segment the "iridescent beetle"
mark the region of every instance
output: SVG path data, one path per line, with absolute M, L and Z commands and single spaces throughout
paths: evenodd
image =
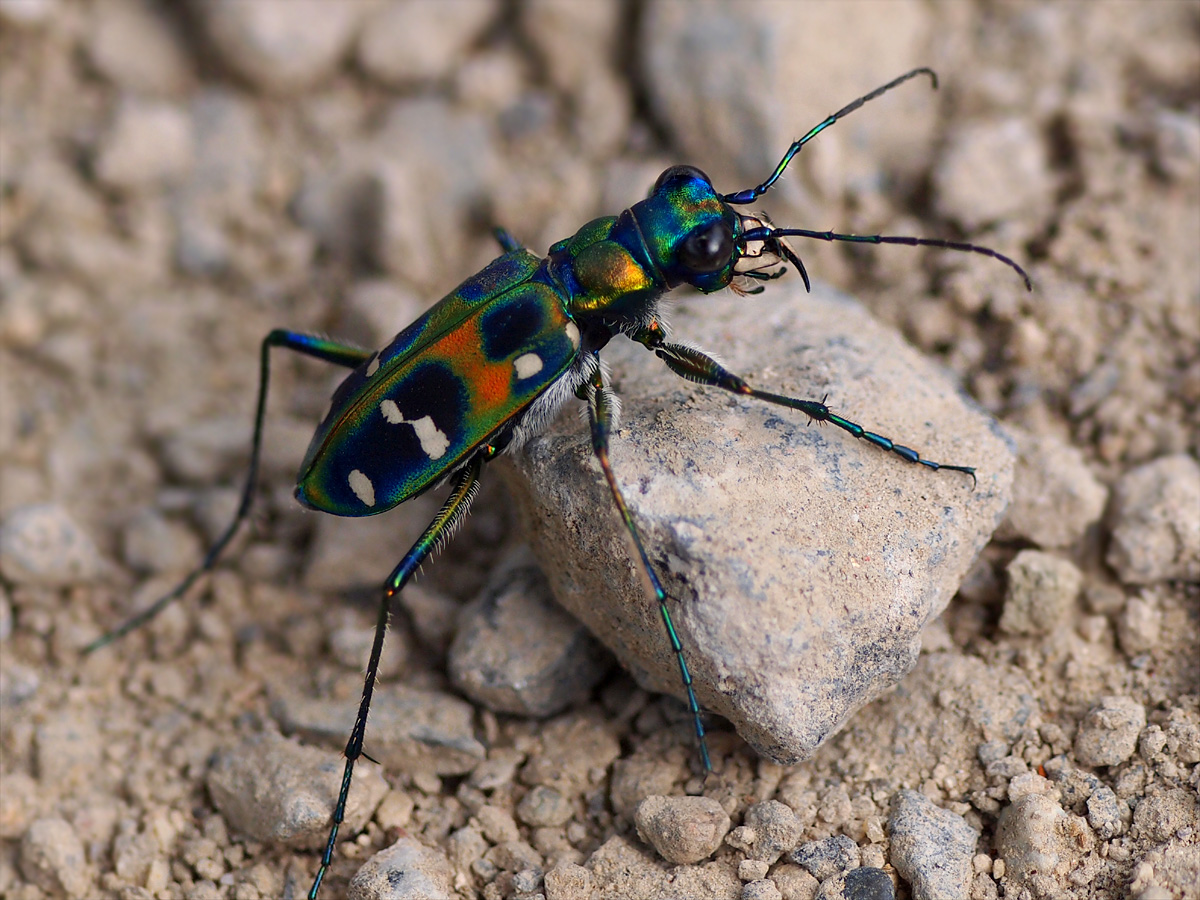
M 657 307 L 664 293 L 686 284 L 706 294 L 727 287 L 753 294 L 793 264 L 809 288 L 808 272 L 784 239 L 795 236 L 829 241 L 930 246 L 985 254 L 1015 269 L 1031 290 L 1030 278 L 1015 261 L 992 250 L 967 243 L 902 236 L 854 235 L 775 227 L 764 216 L 734 211 L 768 192 L 806 142 L 866 102 L 921 74 L 937 79 L 932 70 L 919 67 L 833 113 L 791 145 L 769 178 L 755 188 L 720 195 L 703 172 L 689 166 L 672 166 L 659 177 L 648 197 L 617 215 L 594 219 L 539 259 L 502 231 L 496 232 L 504 254 L 464 282 L 376 353 L 285 329 L 270 332 L 261 345 L 259 391 L 248 474 L 236 516 L 199 565 L 173 591 L 87 649 L 94 650 L 147 622 L 212 568 L 251 508 L 259 462 L 272 347 L 282 347 L 354 370 L 338 388 L 301 464 L 295 496 L 306 507 L 341 516 L 374 516 L 447 481 L 451 491 L 440 511 L 385 581 L 357 718 L 346 747 L 344 774 L 325 850 L 308 897 L 315 898 L 331 861 L 356 762 L 360 757 L 392 599 L 467 512 L 485 463 L 538 433 L 572 396 L 587 403 L 593 449 L 653 591 L 678 664 L 704 771 L 712 771 L 704 728 L 681 641 L 673 627 L 667 596 L 650 562 L 609 463 L 608 448 L 616 402 L 603 378 L 598 353 L 616 333 L 645 345 L 682 378 L 797 410 L 813 421 L 828 422 L 910 462 L 975 476 L 972 467 L 937 463 L 833 413 L 824 403 L 761 392 L 699 350 L 670 341 Z

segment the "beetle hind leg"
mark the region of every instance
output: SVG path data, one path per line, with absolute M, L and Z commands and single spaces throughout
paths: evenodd
M 366 725 L 381 658 L 390 612 L 391 601 L 411 579 L 425 559 L 451 535 L 465 516 L 478 489 L 480 472 L 488 453 L 475 455 L 454 477 L 451 492 L 436 516 L 388 577 L 384 585 L 357 717 L 345 749 L 345 767 L 337 801 L 332 816 L 331 827 L 319 868 L 308 895 L 311 900 L 316 900 L 321 883 L 332 861 L 337 835 L 344 819 L 355 763 L 362 756 Z
M 117 640 L 147 623 L 168 606 L 180 598 L 204 575 L 213 570 L 227 546 L 248 517 L 256 491 L 269 384 L 270 349 L 277 347 L 287 349 L 337 365 L 354 368 L 370 357 L 370 352 L 313 335 L 276 329 L 270 332 L 262 341 L 260 353 L 260 376 L 249 464 L 238 507 L 233 519 L 207 552 L 199 565 L 171 590 L 145 609 L 131 617 L 84 648 L 84 654 L 89 654 Z

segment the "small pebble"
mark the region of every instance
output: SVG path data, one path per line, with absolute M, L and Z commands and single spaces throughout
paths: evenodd
M 639 837 L 654 847 L 661 857 L 671 863 L 680 864 L 696 863 L 712 855 L 720 846 L 731 825 L 729 817 L 717 801 L 707 797 L 652 795 L 641 802 L 635 811 L 634 819 Z
M 889 821 L 892 864 L 912 888 L 914 900 L 937 900 L 949 897 L 967 897 L 973 878 L 972 863 L 976 850 L 979 834 L 962 816 L 937 806 L 923 794 L 909 789 L 896 793 Z
M 468 780 L 470 786 L 482 791 L 491 791 L 507 786 L 513 782 L 518 767 L 524 759 L 524 755 L 516 750 L 501 747 L 491 749 L 487 758 L 479 762 L 472 770 Z
M 1010 780 L 1028 772 L 1028 765 L 1021 756 L 1009 755 L 989 762 L 985 767 L 985 774 L 990 778 L 996 778 L 1006 780 Z
M 1178 758 L 1182 764 L 1191 765 L 1200 762 L 1200 715 L 1177 708 L 1171 711 L 1166 722 L 1165 730 L 1168 751 Z
M 1101 840 L 1108 840 L 1123 831 L 1123 810 L 1127 812 L 1128 808 L 1124 802 L 1118 798 L 1113 790 L 1103 784 L 1093 792 L 1086 802 L 1087 818 L 1089 824 Z
M 106 3 L 101 9 L 94 9 L 92 27 L 83 35 L 89 60 L 95 69 L 120 89 L 141 95 L 167 95 L 181 92 L 192 78 L 191 65 L 182 43 L 170 27 L 168 17 L 150 5 L 138 2 Z
M 359 869 L 350 882 L 348 895 L 353 900 L 420 900 L 454 896 L 454 870 L 449 861 L 442 853 L 421 843 L 413 837 L 403 837 L 391 846 L 373 855 Z
M 384 831 L 400 829 L 407 827 L 411 819 L 415 804 L 411 795 L 402 790 L 394 788 L 384 796 L 375 813 L 375 820 Z
M 783 896 L 780 890 L 773 881 L 764 878 L 748 882 L 743 885 L 741 895 L 741 900 L 783 900 Z
M 821 883 L 814 900 L 895 900 L 895 887 L 890 876 L 883 869 L 860 867 L 837 875 Z M 914 897 L 921 896 L 914 893 Z
M 1169 178 L 1186 183 L 1195 183 L 1200 166 L 1200 124 L 1193 117 L 1167 109 L 1161 109 L 1154 113 L 1154 128 L 1155 160 L 1158 166 Z
M 541 869 L 545 860 L 534 848 L 524 841 L 514 840 L 498 844 L 486 852 L 485 859 L 491 862 L 501 870 L 514 873 L 533 868 Z
M 1178 837 L 1181 830 L 1188 828 L 1195 829 L 1198 821 L 1198 803 L 1195 791 L 1187 788 L 1152 785 L 1138 803 L 1133 813 L 1133 834 L 1156 843 L 1164 842 Z
M 1139 596 L 1130 598 L 1116 620 L 1116 628 L 1118 641 L 1123 652 L 1132 657 L 1152 650 L 1159 644 L 1163 619 L 1163 613 L 1152 597 Z
M 786 900 L 812 900 L 819 888 L 820 883 L 814 876 L 801 866 L 789 863 L 785 863 L 774 868 L 771 878 L 780 890 Z
M 100 575 L 105 566 L 93 541 L 74 521 L 65 509 L 54 504 L 19 507 L 9 512 L 0 526 L 0 573 L 12 583 L 52 587 L 88 582 Z
M 183 481 L 207 485 L 219 480 L 227 466 L 240 459 L 246 450 L 247 424 L 242 417 L 223 416 L 191 420 L 173 431 L 161 444 L 164 465 L 173 477 Z
M 755 837 L 751 853 L 752 859 L 774 864 L 782 855 L 795 847 L 802 831 L 801 824 L 792 809 L 783 803 L 773 800 L 754 804 L 747 809 L 744 818 L 745 825 L 754 829 Z
M 1091 472 L 1081 451 L 1055 437 L 1044 435 L 1036 436 L 1015 428 L 1019 452 L 1013 490 L 1013 499 L 1007 514 L 1009 525 L 1022 537 L 1041 547 L 1050 549 L 1066 547 L 1080 540 L 1089 526 L 1099 520 L 1107 503 L 1108 491 Z
M 835 835 L 828 838 L 803 844 L 789 854 L 791 861 L 803 867 L 819 880 L 823 881 L 858 865 L 860 861 L 860 855 L 856 843 L 845 835 Z
M 1171 579 L 1200 581 L 1200 516 L 1195 515 L 1200 506 L 1200 463 L 1186 453 L 1159 459 L 1125 473 L 1115 485 L 1112 521 L 1112 538 L 1106 558 L 1125 584 L 1145 584 Z
M 363 3 L 329 3 L 322 0 L 291 0 L 287 3 L 246 3 L 241 0 L 216 0 L 197 6 L 196 16 L 207 34 L 211 46 L 231 69 L 256 87 L 273 93 L 295 93 L 311 87 L 330 76 L 346 53 L 359 25 Z
M 566 92 L 577 90 L 581 82 L 593 78 L 620 52 L 621 31 L 620 10 L 611 4 L 583 4 L 568 0 L 534 0 L 522 5 L 521 28 L 547 66 L 549 78 L 556 87 Z
M 192 164 L 193 143 L 190 118 L 186 111 L 172 103 L 143 100 L 126 100 L 118 106 L 115 117 L 99 143 L 94 167 L 97 179 L 106 187 L 129 191 L 145 190 L 176 181 L 186 173 Z
M 1085 598 L 1088 609 L 1094 614 L 1099 615 L 1109 616 L 1119 612 L 1124 608 L 1127 600 L 1125 592 L 1119 586 L 1101 582 L 1092 582 L 1085 589 Z
M 0 709 L 17 707 L 34 697 L 40 687 L 41 679 L 36 669 L 17 663 L 10 663 L 0 669 Z
M 1057 787 L 1063 804 L 1077 813 L 1081 813 L 1088 798 L 1102 786 L 1102 782 L 1092 773 L 1074 766 L 1064 754 L 1048 760 L 1044 765 L 1047 776 Z
M 410 584 L 401 594 L 398 600 L 407 613 L 420 645 L 438 653 L 443 653 L 447 650 L 455 632 L 457 616 L 462 607 L 458 601 L 422 585 Z
M 869 844 L 860 848 L 861 856 L 861 866 L 864 868 L 883 868 L 887 862 L 882 844 Z
M 1011 634 L 1046 634 L 1052 632 L 1064 619 L 1073 606 L 1083 584 L 1083 573 L 1070 561 L 1054 555 L 1034 550 L 1022 550 L 1007 567 L 1009 581 L 1000 622 L 1001 629 Z
M 580 793 L 597 782 L 621 754 L 621 747 L 611 724 L 592 709 L 562 716 L 553 720 L 541 729 L 542 744 L 539 753 L 533 754 L 520 771 L 520 781 L 531 786 L 539 784 L 553 787 L 566 795 Z
M 500 807 L 488 804 L 483 806 L 477 811 L 476 816 L 485 837 L 494 844 L 520 840 L 520 832 L 515 820 L 509 811 Z
M 573 811 L 571 803 L 558 791 L 550 787 L 538 785 L 532 788 L 519 803 L 516 810 L 516 816 L 521 822 L 534 827 L 551 827 L 564 825 L 571 817 Z
M 65 896 L 69 898 L 82 898 L 92 896 L 96 889 L 95 874 L 87 860 L 83 845 L 72 826 L 62 818 L 42 818 L 32 823 L 22 839 L 19 852 L 19 863 L 21 871 L 28 880 L 53 896 Z
M 993 864 L 993 875 L 998 880 L 1006 875 L 1013 882 L 1011 890 L 1017 891 L 1035 876 L 1059 877 L 1067 872 L 1080 854 L 1068 834 L 1069 816 L 1050 794 L 1031 794 L 1002 809 L 996 833 L 996 850 L 999 857 Z
M 496 712 L 538 717 L 551 716 L 584 700 L 612 665 L 612 658 L 584 626 L 554 601 L 548 582 L 526 547 L 496 568 L 479 597 L 460 612 L 459 629 L 449 649 L 448 667 L 451 680 L 466 696 Z
M 982 765 L 987 766 L 1004 758 L 1009 755 L 1009 745 L 1007 742 L 998 740 L 989 740 L 978 745 L 976 751 L 977 757 Z
M 1126 761 L 1136 751 L 1138 736 L 1146 723 L 1145 707 L 1131 698 L 1118 696 L 1105 696 L 1088 712 L 1077 732 L 1074 747 L 1076 759 L 1082 764 L 1090 766 L 1111 766 Z
M 367 75 L 388 86 L 395 86 L 435 80 L 450 76 L 461 63 L 468 48 L 497 16 L 501 6 L 492 0 L 455 3 L 452 15 L 447 15 L 447 8 L 437 3 L 410 3 L 380 6 L 364 24 L 357 46 L 357 62 Z
M 1138 755 L 1147 762 L 1154 762 L 1160 755 L 1167 744 L 1167 738 L 1161 727 L 1156 724 L 1152 724 L 1140 733 L 1138 744 Z
M 543 884 L 543 875 L 541 870 L 536 867 L 519 871 L 513 875 L 512 884 L 518 895 L 530 895 L 537 891 Z
M 547 900 L 573 900 L 590 897 L 592 889 L 592 876 L 589 870 L 577 864 L 564 864 L 551 869 L 544 874 L 544 889 Z
M 445 843 L 447 854 L 452 863 L 461 870 L 468 870 L 473 863 L 483 858 L 484 854 L 490 849 L 490 845 L 478 825 L 472 824 L 456 830 L 449 835 Z
M 231 828 L 255 840 L 300 849 L 318 849 L 324 847 L 328 834 L 330 817 L 340 786 L 345 762 L 337 754 L 305 746 L 270 732 L 251 736 L 234 747 L 219 752 L 206 778 L 210 797 Z M 343 831 L 352 834 L 362 829 L 389 788 L 377 766 L 359 765 L 355 769 Z
M 743 859 L 738 864 L 738 878 L 744 882 L 750 882 L 760 880 L 766 877 L 769 870 L 769 864 L 764 860 Z
M 15 28 L 33 28 L 44 24 L 60 11 L 60 0 L 0 0 L 0 23 Z

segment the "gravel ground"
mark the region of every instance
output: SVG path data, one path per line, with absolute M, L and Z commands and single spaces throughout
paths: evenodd
M 861 299 L 874 316 L 940 364 L 1008 433 L 1017 456 L 1009 512 L 944 613 L 925 626 L 916 668 L 802 763 L 763 760 L 717 717 L 709 721 L 718 774 L 702 778 L 682 703 L 644 690 L 551 601 L 503 479 L 490 478 L 463 530 L 401 597 L 377 701 L 344 835 L 322 896 L 499 898 L 1132 897 L 1151 900 L 1200 896 L 1200 156 L 1200 7 L 1193 3 L 619 3 L 139 2 L 133 0 L 0 0 L 0 894 L 7 897 L 303 897 L 315 868 L 370 636 L 378 583 L 432 516 L 440 497 L 421 497 L 385 517 L 347 521 L 303 512 L 290 497 L 296 466 L 339 373 L 277 354 L 256 514 L 214 575 L 146 628 L 87 658 L 80 649 L 179 581 L 231 517 L 245 467 L 261 339 L 273 326 L 327 333 L 375 347 L 496 254 L 487 227 L 500 222 L 539 253 L 592 218 L 639 200 L 666 164 L 693 162 L 729 189 L 759 182 L 797 132 L 862 93 L 919 64 L 937 69 L 941 90 L 916 82 L 866 106 L 807 146 L 770 207 L 774 221 L 801 227 L 941 236 L 981 242 L 1020 259 L 1036 282 L 1031 294 L 994 261 L 906 249 L 799 246 L 810 273 Z M 903 463 L 844 438 L 880 471 Z M 677 324 L 703 317 L 703 299 L 685 297 Z

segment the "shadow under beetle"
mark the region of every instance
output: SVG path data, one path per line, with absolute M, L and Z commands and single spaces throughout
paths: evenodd
M 910 462 L 975 475 L 972 467 L 937 463 L 832 412 L 823 401 L 795 399 L 757 389 L 698 349 L 671 341 L 657 306 L 664 293 L 686 284 L 708 294 L 726 287 L 752 294 L 794 265 L 809 289 L 809 274 L 785 238 L 802 237 L 834 242 L 919 245 L 986 254 L 1012 267 L 1032 287 L 1027 273 L 1009 257 L 970 243 L 902 236 L 855 235 L 776 227 L 762 215 L 736 212 L 769 191 L 805 143 L 864 103 L 919 75 L 937 76 L 926 67 L 904 74 L 832 114 L 791 145 L 769 177 L 754 188 L 721 195 L 698 168 L 674 165 L 659 177 L 648 197 L 617 215 L 594 219 L 539 259 L 502 230 L 495 233 L 504 253 L 436 304 L 377 353 L 307 334 L 275 329 L 261 343 L 259 390 L 248 472 L 235 517 L 198 566 L 174 590 L 87 648 L 89 653 L 144 624 L 211 570 L 248 514 L 255 491 L 267 397 L 270 349 L 280 347 L 354 370 L 337 389 L 301 464 L 295 495 L 303 506 L 341 516 L 375 516 L 446 481 L 452 489 L 442 508 L 385 581 L 357 718 L 345 749 L 344 773 L 324 853 L 308 896 L 314 900 L 331 862 L 357 759 L 364 754 L 364 736 L 392 600 L 465 515 L 478 487 L 482 465 L 541 431 L 572 396 L 587 403 L 593 449 L 652 590 L 678 664 L 704 771 L 712 770 L 703 724 L 681 641 L 673 625 L 666 594 L 652 566 L 609 463 L 608 448 L 617 402 L 606 384 L 597 355 L 614 335 L 622 334 L 644 345 L 682 378 L 797 410 L 816 422 L 826 422 Z

